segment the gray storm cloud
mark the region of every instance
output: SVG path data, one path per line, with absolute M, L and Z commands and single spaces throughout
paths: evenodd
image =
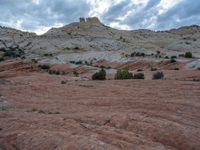
M 107 11 L 103 12 L 99 16 L 104 23 L 108 25 L 112 24 L 113 22 L 130 27 L 130 29 L 143 28 L 148 28 L 158 30 L 166 29 L 183 26 L 184 25 L 196 24 L 200 24 L 200 1 L 194 0 L 183 0 L 176 4 L 175 6 L 171 7 L 163 13 L 159 14 L 160 7 L 158 7 L 162 0 L 150 0 L 146 3 L 142 5 L 141 4 L 137 4 L 132 0 L 122 0 L 119 2 L 114 2 L 108 7 Z M 23 30 L 34 31 L 42 27 L 50 27 L 56 24 L 67 24 L 76 21 L 80 16 L 88 17 L 91 9 L 95 9 L 91 5 L 90 0 L 86 1 L 87 0 L 39 0 L 37 4 L 33 1 L 27 0 L 0 0 L 0 25 L 23 29 Z

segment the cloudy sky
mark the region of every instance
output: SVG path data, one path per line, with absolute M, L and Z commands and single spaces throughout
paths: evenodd
M 185 25 L 200 24 L 200 0 L 0 0 L 0 26 L 7 26 L 27 31 L 35 32 L 40 35 L 52 27 L 59 27 L 72 22 L 78 21 L 80 17 L 90 17 L 95 16 L 99 17 L 102 22 L 107 25 L 113 27 L 120 29 L 134 29 L 143 28 L 157 30 L 163 30 L 172 28 L 176 28 Z

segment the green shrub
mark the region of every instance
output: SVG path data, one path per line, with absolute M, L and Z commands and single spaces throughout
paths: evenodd
M 129 79 L 133 79 L 133 74 L 131 73 L 126 69 L 124 70 L 118 70 L 116 74 L 115 75 L 115 80 L 122 80 Z
M 186 52 L 185 54 L 185 58 L 192 58 L 193 57 L 191 52 Z
M 153 80 L 157 80 L 165 78 L 164 77 L 164 76 L 163 72 L 157 72 L 153 74 Z
M 98 72 L 96 72 L 96 73 L 92 75 L 92 80 L 106 80 L 106 72 L 103 68 Z
M 136 79 L 144 79 L 145 78 L 143 73 L 136 73 L 138 74 L 134 74 L 133 78 Z

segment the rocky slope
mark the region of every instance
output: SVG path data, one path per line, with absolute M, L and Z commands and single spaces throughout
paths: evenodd
M 160 32 L 156 32 L 148 30 L 122 31 L 105 26 L 97 18 L 81 19 L 80 22 L 70 24 L 60 28 L 54 28 L 39 36 L 33 33 L 28 33 L 5 27 L 0 27 L 0 150 L 27 150 L 44 149 L 55 150 L 70 149 L 68 150 L 89 149 L 100 150 L 107 149 L 128 150 L 132 149 L 141 150 L 200 150 L 200 83 L 200 73 L 199 44 L 200 26 L 192 26 Z M 145 79 L 119 80 L 113 80 L 118 69 L 128 69 L 133 75 L 140 73 L 144 74 Z M 91 81 L 91 76 L 101 68 L 105 68 L 107 81 Z M 158 71 L 164 74 L 163 80 L 152 80 L 153 75 Z M 177 54 L 184 54 L 184 51 L 192 51 L 193 58 L 186 58 Z M 175 58 L 170 59 L 171 55 Z
M 199 58 L 200 40 L 200 27 L 196 25 L 194 26 L 183 27 L 178 29 L 173 29 L 169 31 L 156 32 L 148 30 L 137 30 L 129 31 L 117 30 L 104 25 L 96 18 L 90 18 L 86 19 L 82 18 L 81 17 L 80 22 L 73 23 L 59 28 L 52 28 L 46 33 L 42 35 L 38 36 L 32 33 L 24 32 L 9 28 L 1 27 L 0 30 L 0 49 L 10 47 L 15 47 L 17 46 L 25 52 L 27 58 L 31 58 L 42 60 L 48 60 L 52 62 L 63 63 L 72 59 L 81 59 L 85 60 L 90 59 L 97 57 L 97 59 L 118 60 L 124 60 L 120 53 L 129 53 L 133 51 L 138 51 L 143 52 L 149 54 L 159 51 L 165 55 L 177 55 L 182 53 L 186 51 L 190 51 L 194 53 Z M 55 56 L 52 58 L 46 57 L 51 55 Z
M 190 81 L 183 81 L 182 79 L 199 75 L 199 71 L 195 70 L 190 70 L 165 72 L 167 80 L 156 81 L 154 80 L 124 80 L 118 81 L 114 80 L 100 81 L 72 81 L 69 76 L 53 75 L 36 71 L 30 68 L 30 62 L 11 62 L 0 65 L 0 150 L 14 150 L 18 149 L 23 150 L 42 150 L 46 149 L 53 150 L 77 150 L 81 149 L 88 150 L 92 149 L 95 150 L 113 149 L 120 150 L 200 150 L 200 92 L 199 94 L 200 87 L 198 82 Z M 65 80 L 65 84 L 60 84 Z M 177 78 L 182 80 L 178 82 Z

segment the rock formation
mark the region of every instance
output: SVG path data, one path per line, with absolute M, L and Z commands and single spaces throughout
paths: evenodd
M 81 17 L 80 19 L 80 23 L 91 24 L 95 24 L 93 25 L 97 24 L 95 25 L 101 24 L 100 20 L 96 17 L 91 17 L 87 18 Z

